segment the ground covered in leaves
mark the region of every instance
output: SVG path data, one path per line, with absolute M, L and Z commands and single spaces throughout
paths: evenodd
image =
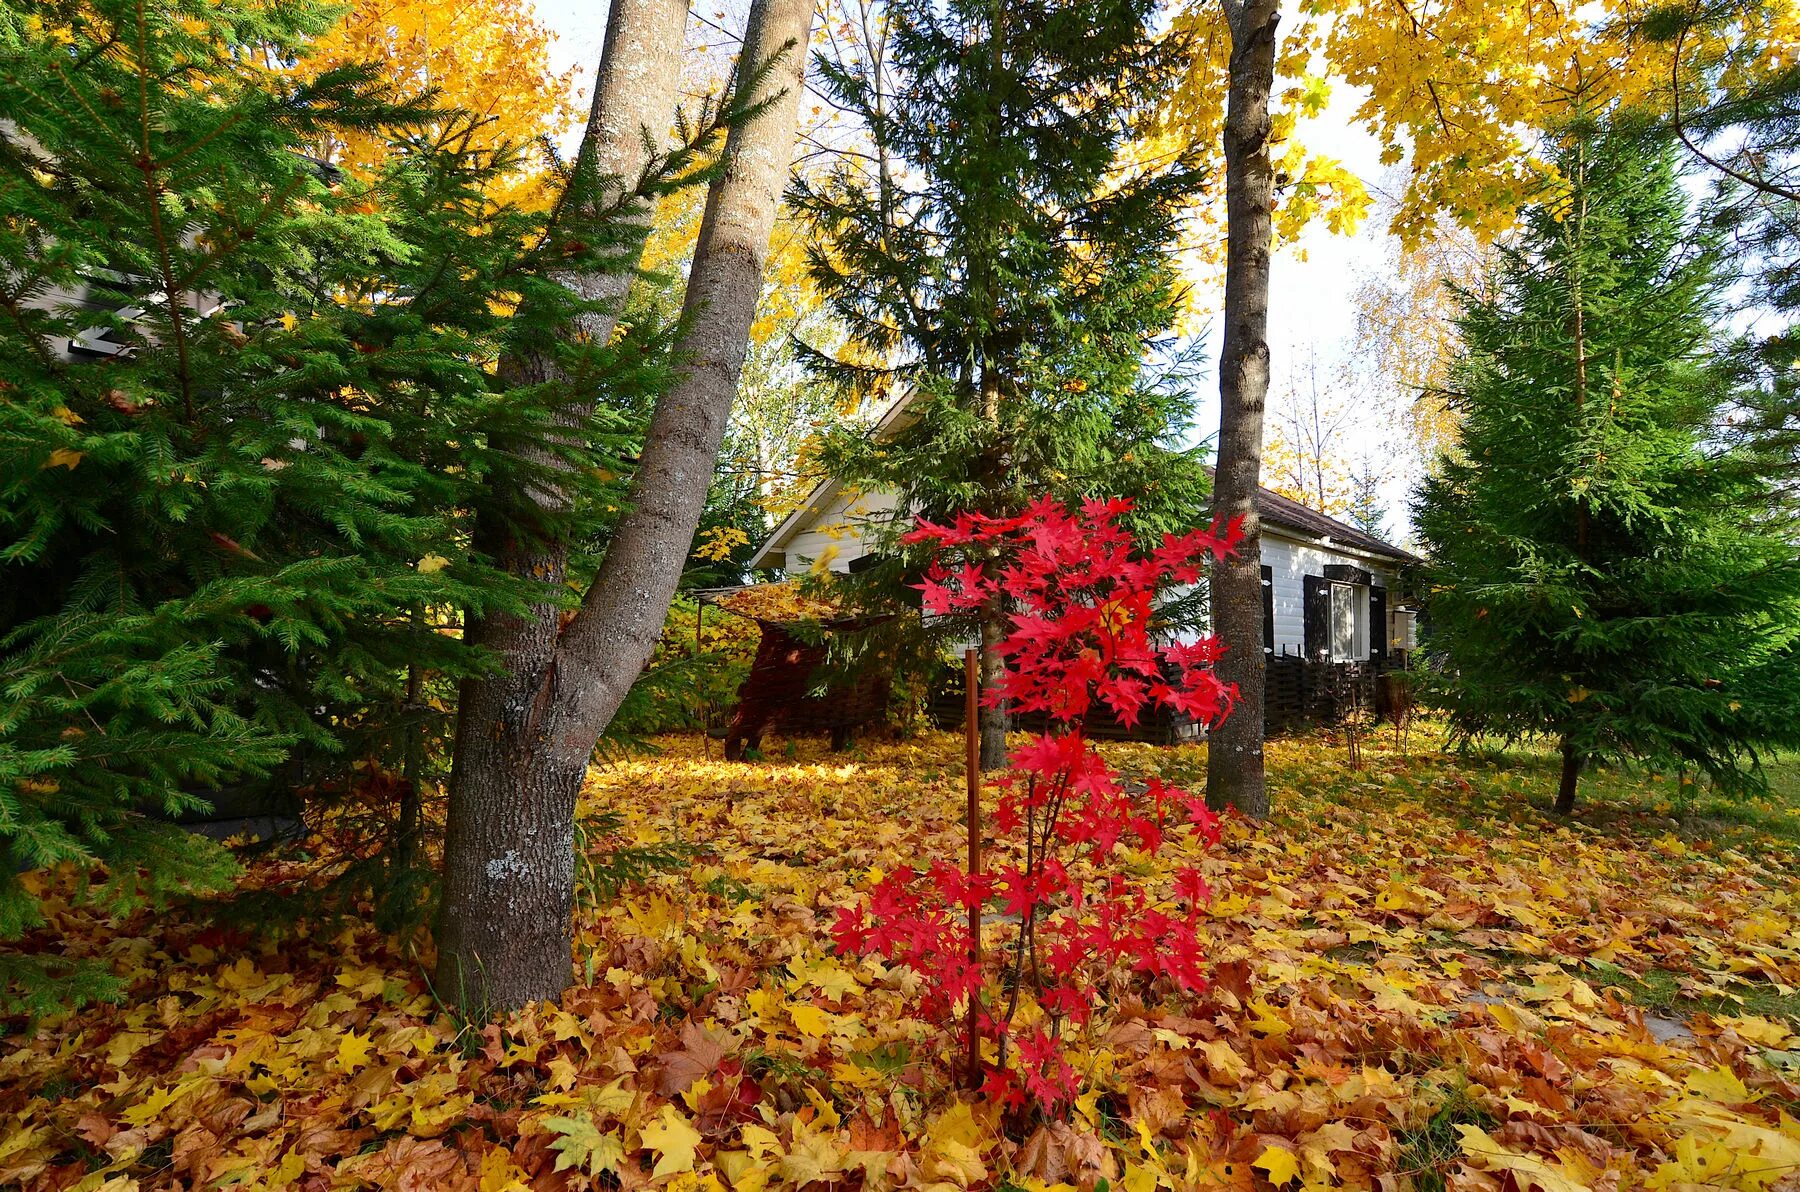
M 397 1189 L 934 1187 L 941 1188 L 1378 1188 L 1487 1192 L 1800 1188 L 1800 864 L 1789 802 L 1689 805 L 1671 783 L 1603 775 L 1597 803 L 1571 824 L 1547 814 L 1548 768 L 1529 759 L 1453 759 L 1419 750 L 1372 749 L 1358 772 L 1327 742 L 1277 744 L 1270 757 L 1279 816 L 1258 829 L 1236 822 L 1201 864 L 1213 889 L 1206 996 L 1128 1000 L 1073 1045 L 1087 1092 L 1061 1122 L 1010 1120 L 954 1087 L 952 1044 L 907 1011 L 917 974 L 834 957 L 827 932 L 835 912 L 889 870 L 962 847 L 960 742 L 943 737 L 831 756 L 810 743 L 752 764 L 728 765 L 700 738 L 663 740 L 660 754 L 597 771 L 585 809 L 622 815 L 628 836 L 694 845 L 692 863 L 629 888 L 579 923 L 578 985 L 562 1002 L 486 1025 L 441 1012 L 417 959 L 368 927 L 224 928 L 205 906 L 113 923 L 65 907 L 53 922 L 69 950 L 104 957 L 130 979 L 131 1000 L 33 1024 L 12 1023 L 0 1056 L 0 1187 Z M 1118 746 L 1125 770 L 1198 781 L 1201 750 Z M 298 863 L 271 858 L 251 868 L 252 883 L 277 889 Z

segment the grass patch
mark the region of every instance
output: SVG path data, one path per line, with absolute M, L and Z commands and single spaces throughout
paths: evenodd
M 1684 1020 L 1697 1012 L 1720 1016 L 1752 1015 L 1800 1024 L 1800 993 L 1784 994 L 1769 983 L 1742 983 L 1735 992 L 1735 997 L 1720 996 L 1692 997 L 1682 991 L 1679 975 L 1664 969 L 1650 968 L 1640 978 L 1609 964 L 1592 965 L 1590 983 L 1599 988 L 1611 988 L 1623 993 L 1637 1006 L 1660 1017 Z
M 1462 1158 L 1461 1136 L 1455 1128 L 1460 1125 L 1473 1125 L 1485 1130 L 1496 1124 L 1496 1119 L 1471 1097 L 1465 1080 L 1446 1088 L 1443 1101 L 1423 1126 L 1400 1132 L 1397 1139 L 1400 1144 L 1395 1163 L 1395 1175 L 1411 1176 L 1416 1192 L 1445 1192 L 1449 1172 Z

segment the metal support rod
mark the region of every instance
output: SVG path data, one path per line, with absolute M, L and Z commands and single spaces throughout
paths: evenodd
M 978 685 L 980 651 L 974 647 L 965 650 L 965 725 L 967 804 L 967 871 L 970 882 L 974 883 L 981 873 L 980 785 L 980 739 Z M 971 1088 L 980 1087 L 979 976 L 981 965 L 981 904 L 977 902 L 969 907 L 970 954 L 969 961 L 978 978 L 971 993 L 968 1010 L 968 1081 Z

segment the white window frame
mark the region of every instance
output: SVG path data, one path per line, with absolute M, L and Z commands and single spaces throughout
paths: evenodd
M 1365 661 L 1369 658 L 1369 595 L 1367 586 L 1339 581 L 1329 581 L 1326 594 L 1327 646 L 1329 659 L 1334 662 Z M 1349 636 L 1347 652 L 1339 647 L 1344 644 L 1340 638 L 1340 600 L 1344 603 L 1349 616 Z

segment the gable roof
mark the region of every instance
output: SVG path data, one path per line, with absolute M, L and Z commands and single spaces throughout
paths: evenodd
M 1406 563 L 1423 562 L 1419 556 L 1368 534 L 1348 523 L 1331 517 L 1262 486 L 1258 490 L 1253 503 L 1262 522 L 1328 540 L 1332 543 Z
M 1310 538 L 1324 540 L 1327 544 L 1408 564 L 1422 562 L 1421 557 L 1366 533 L 1354 527 L 1264 487 L 1259 488 L 1253 503 L 1262 523 Z M 804 529 L 809 519 L 817 516 L 842 487 L 840 480 L 832 476 L 819 483 L 758 547 L 746 565 L 752 569 L 766 566 L 769 555 L 784 552 L 789 542 Z M 871 429 L 874 435 L 890 434 L 903 423 L 911 397 L 910 391 L 896 398 Z
M 1323 540 L 1327 545 L 1378 556 L 1404 564 L 1423 562 L 1419 556 L 1364 532 L 1349 523 L 1333 518 L 1267 488 L 1259 488 L 1254 503 L 1259 516 L 1265 525 L 1313 539 Z M 810 520 L 817 517 L 843 487 L 835 477 L 820 483 L 770 534 L 758 547 L 746 566 L 753 569 L 766 566 L 769 555 L 783 552 L 794 537 L 803 531 Z

